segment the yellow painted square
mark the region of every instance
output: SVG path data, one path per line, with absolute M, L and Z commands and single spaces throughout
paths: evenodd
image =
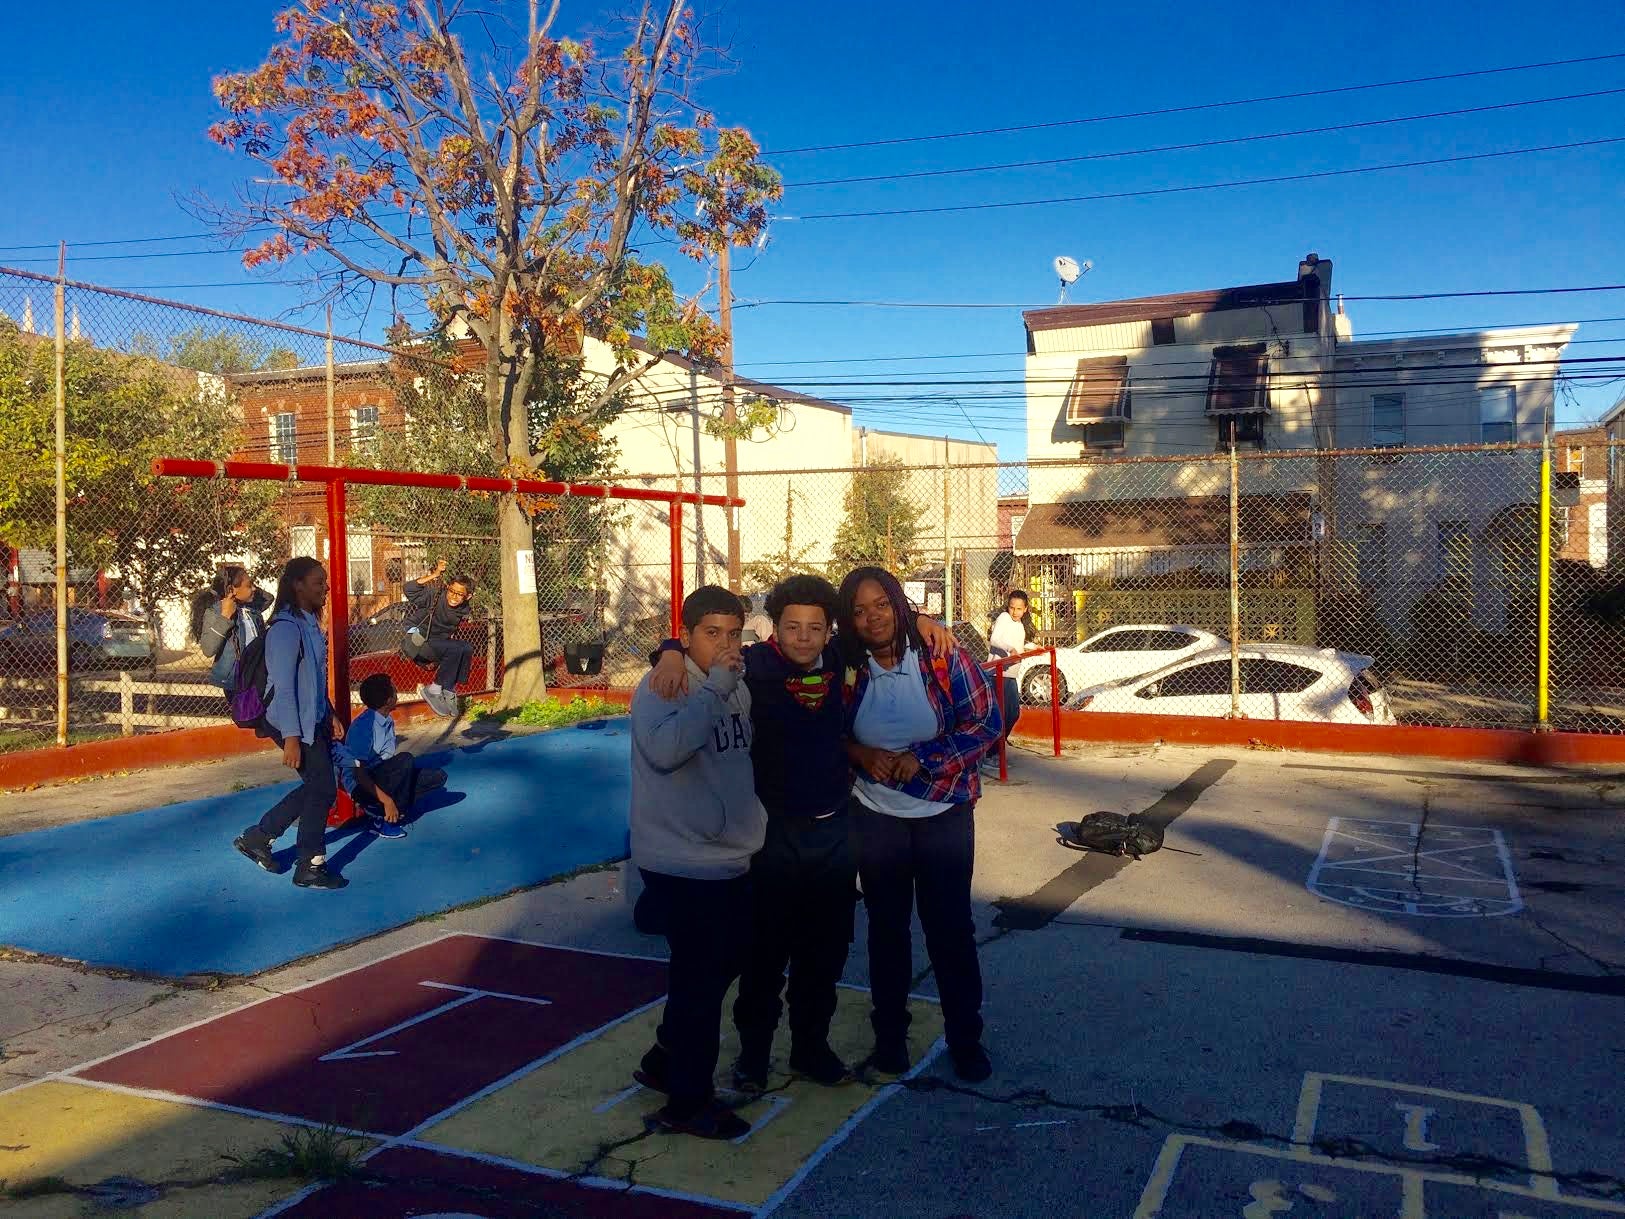
M 9 1187 L 56 1176 L 76 1186 L 93 1185 L 118 1176 L 161 1187 L 161 1196 L 147 1205 L 115 1212 L 150 1219 L 248 1219 L 304 1186 L 299 1180 L 277 1180 L 219 1184 L 214 1180 L 231 1167 L 226 1154 L 246 1158 L 262 1148 L 278 1146 L 288 1127 L 274 1121 L 112 1091 L 72 1082 L 48 1081 L 0 1094 L 0 1177 Z M 76 1219 L 94 1207 L 87 1198 L 67 1192 L 3 1202 L 7 1219 Z
M 610 1103 L 632 1086 L 631 1073 L 651 1043 L 662 1012 L 656 1008 L 620 1025 L 422 1133 L 422 1142 L 500 1157 L 557 1170 L 622 1180 L 634 1175 L 638 1184 L 754 1206 L 765 1203 L 839 1127 L 891 1080 L 829 1088 L 790 1078 L 785 1071 L 789 1037 L 781 1021 L 768 1093 L 738 1111 L 751 1124 L 773 1115 L 740 1145 L 665 1134 L 645 1134 L 644 1118 L 662 1105 L 664 1097 L 641 1089 L 617 1103 Z M 859 1062 L 872 1049 L 868 992 L 842 988 L 829 1040 L 847 1062 Z M 916 1061 L 942 1034 L 941 1010 L 933 1003 L 914 999 L 911 1043 Z M 731 1012 L 731 993 L 725 1011 L 718 1086 L 725 1086 L 739 1045 L 727 1013 Z

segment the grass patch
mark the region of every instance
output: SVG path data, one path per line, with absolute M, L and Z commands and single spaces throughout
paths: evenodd
M 237 1180 L 294 1179 L 301 1180 L 340 1180 L 356 1175 L 360 1167 L 359 1160 L 366 1147 L 364 1141 L 329 1126 L 296 1129 L 282 1135 L 279 1146 L 261 1149 L 247 1158 L 226 1155 L 234 1167 L 228 1176 Z
M 75 1192 L 74 1187 L 64 1178 L 57 1176 L 49 1176 L 22 1180 L 14 1183 L 0 1179 L 0 1197 L 12 1200 L 20 1200 Z
M 535 700 L 525 703 L 521 707 L 500 709 L 482 708 L 475 712 L 475 719 L 523 726 L 558 727 L 624 713 L 624 708 L 600 698 L 576 695 L 567 702 L 561 702 L 551 699 Z

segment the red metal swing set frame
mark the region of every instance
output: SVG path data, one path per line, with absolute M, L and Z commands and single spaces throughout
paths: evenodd
M 315 465 L 160 458 L 152 464 L 155 475 L 199 479 L 220 478 L 249 481 L 319 484 L 325 486 L 330 570 L 347 571 L 347 488 L 352 485 L 385 486 L 484 493 L 612 499 L 666 504 L 668 510 L 670 547 L 670 623 L 673 636 L 681 632 L 681 607 L 684 598 L 683 509 L 684 504 L 739 508 L 745 504 L 743 498 L 646 488 L 514 478 L 457 475 Z M 351 720 L 350 659 L 348 642 L 349 594 L 344 579 L 330 584 L 330 619 L 329 676 L 332 707 L 346 728 Z M 355 815 L 347 795 L 341 792 L 328 823 L 341 824 Z

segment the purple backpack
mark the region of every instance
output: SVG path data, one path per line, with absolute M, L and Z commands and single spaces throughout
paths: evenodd
M 228 697 L 229 712 L 234 723 L 241 728 L 253 730 L 257 736 L 269 738 L 276 735 L 268 723 L 267 714 L 276 690 L 268 684 L 268 670 L 265 657 L 265 643 L 270 630 L 266 630 L 240 651 L 233 668 L 233 687 Z M 302 633 L 298 661 L 302 662 L 304 651 Z

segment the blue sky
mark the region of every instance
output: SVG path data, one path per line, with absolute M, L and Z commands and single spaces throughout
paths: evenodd
M 766 251 L 739 253 L 734 293 L 742 302 L 807 299 L 1054 303 L 1053 255 L 1095 260 L 1073 299 L 1095 300 L 1290 278 L 1308 250 L 1335 260 L 1334 288 L 1351 296 L 1593 285 L 1625 281 L 1625 144 L 1312 181 L 1049 206 L 861 219 L 801 219 L 815 214 L 1137 191 L 1625 136 L 1625 94 L 1293 138 L 944 178 L 788 189 Z M 1087 155 L 1625 88 L 1625 59 L 1273 103 L 990 136 L 773 157 L 770 150 L 1086 117 L 1625 51 L 1617 0 L 1586 0 L 1533 13 L 1509 2 L 1282 6 L 1143 3 L 1133 5 L 827 4 L 701 3 L 701 20 L 735 61 L 703 94 L 721 118 L 756 132 L 789 182 Z M 88 0 L 67 20 L 48 6 L 16 6 L 8 16 L 8 70 L 0 79 L 0 158 L 10 168 L 0 263 L 49 271 L 55 256 L 33 243 L 110 241 L 197 231 L 175 198 L 197 189 L 226 196 L 249 166 L 207 142 L 213 74 L 258 63 L 271 43 L 274 2 L 171 0 L 161 8 Z M 1024 339 L 1018 310 L 905 310 L 760 305 L 736 313 L 740 372 L 820 393 L 819 379 L 1019 377 Z M 1350 301 L 1356 334 L 1590 319 L 1570 356 L 1625 356 L 1625 291 L 1576 295 L 1409 302 Z M 71 276 L 243 313 L 278 314 L 299 303 L 286 289 L 251 284 L 232 253 L 160 258 L 104 257 L 204 249 L 199 241 L 71 249 Z M 822 392 L 854 402 L 861 422 L 913 431 L 987 436 L 1009 457 L 1021 456 L 1020 399 L 1001 387 L 921 388 L 928 401 L 895 401 L 916 391 L 829 386 Z M 1579 386 L 1560 419 L 1593 418 L 1620 394 L 1619 384 Z M 565 2 L 566 25 L 596 27 L 604 10 Z

